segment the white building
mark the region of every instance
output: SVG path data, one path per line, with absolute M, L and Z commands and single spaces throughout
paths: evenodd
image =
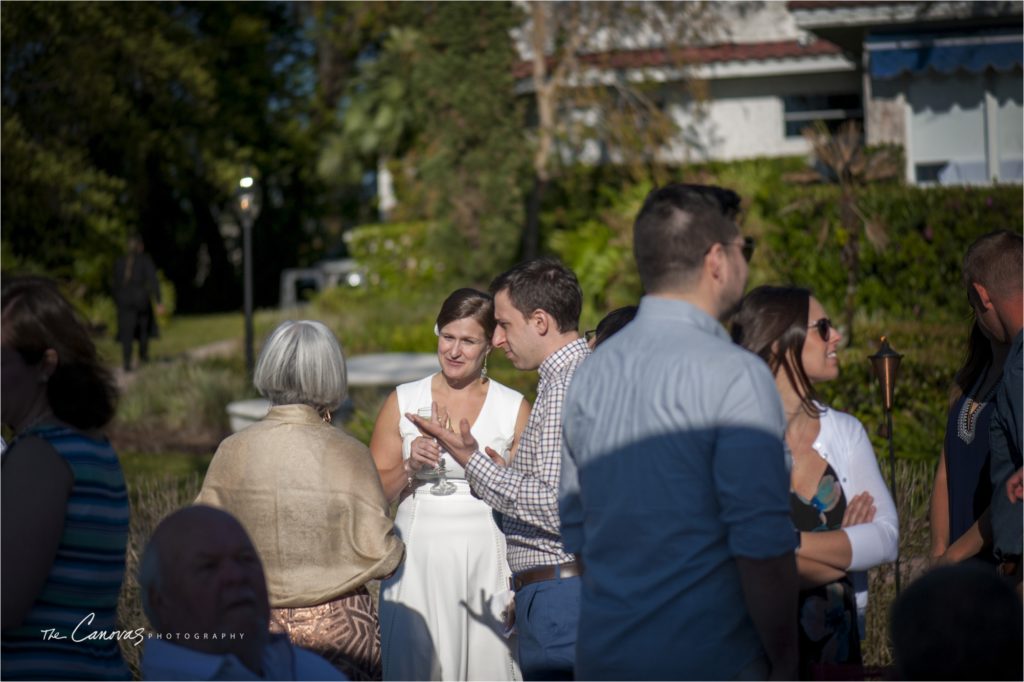
M 582 76 L 590 82 L 611 82 L 617 79 L 664 82 L 658 97 L 683 132 L 678 142 L 659 154 L 672 161 L 721 160 L 800 154 L 810 151 L 800 129 L 818 119 L 833 128 L 846 120 L 862 121 L 868 144 L 891 143 L 905 148 L 907 181 L 922 183 L 1022 181 L 1022 73 L 1021 2 L 866 2 L 856 1 L 722 2 L 714 5 L 723 36 L 683 50 L 688 75 L 704 81 L 708 98 L 703 107 L 696 107 L 675 87 L 683 73 L 670 63 L 664 49 L 639 39 L 628 45 L 608 45 L 604 54 L 583 54 L 580 61 L 593 66 Z M 521 92 L 532 92 L 529 45 L 519 35 L 518 46 L 524 62 L 517 71 Z M 582 160 L 596 162 L 616 157 L 594 140 L 585 147 Z M 577 112 L 584 120 L 595 112 Z
M 1021 182 L 1024 165 L 1024 127 L 1022 2 L 817 2 L 787 3 L 799 26 L 835 43 L 861 65 L 868 144 L 893 143 L 903 146 L 906 159 L 906 177 L 909 182 L 946 184 L 1004 182 Z

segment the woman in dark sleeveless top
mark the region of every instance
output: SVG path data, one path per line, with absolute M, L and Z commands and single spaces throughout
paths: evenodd
M 966 358 L 954 381 L 943 449 L 936 473 L 931 506 L 931 556 L 936 560 L 956 562 L 972 559 L 994 564 L 988 510 L 992 496 L 989 468 L 989 424 L 992 412 L 991 399 L 1002 375 L 1003 363 L 1010 346 L 991 341 L 978 323 L 974 321 L 969 339 Z

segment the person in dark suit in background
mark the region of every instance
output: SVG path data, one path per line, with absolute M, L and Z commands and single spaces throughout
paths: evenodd
M 156 311 L 162 315 L 164 310 L 155 266 L 149 255 L 145 252 L 142 237 L 134 236 L 129 239 L 127 253 L 116 261 L 112 281 L 112 290 L 118 313 L 118 338 L 122 345 L 124 371 L 131 371 L 132 345 L 137 338 L 139 345 L 139 358 L 142 363 L 148 362 L 148 342 L 159 335 L 156 317 L 153 313 L 152 300 L 156 299 Z

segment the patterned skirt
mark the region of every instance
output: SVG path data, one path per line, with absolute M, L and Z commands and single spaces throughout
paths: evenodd
M 271 609 L 271 632 L 288 634 L 292 643 L 317 653 L 354 681 L 371 680 L 382 680 L 381 642 L 378 615 L 371 596 L 364 586 L 326 603 L 310 607 Z

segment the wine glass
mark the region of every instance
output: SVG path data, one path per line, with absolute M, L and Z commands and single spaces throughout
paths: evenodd
M 431 470 L 431 474 L 437 479 L 435 483 L 430 489 L 431 494 L 439 496 L 446 496 L 454 493 L 456 489 L 455 485 L 447 480 L 445 460 L 443 456 L 444 450 L 442 449 L 438 464 Z M 417 410 L 417 415 L 422 418 L 432 420 L 433 418 L 432 407 L 422 407 Z

